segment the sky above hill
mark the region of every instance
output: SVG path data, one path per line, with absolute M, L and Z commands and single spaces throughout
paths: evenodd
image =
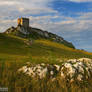
M 92 0 L 0 0 L 0 30 L 1 32 L 5 31 L 8 27 L 15 26 L 17 26 L 17 18 L 20 17 L 28 17 L 30 20 L 30 26 L 40 28 L 44 30 L 46 30 L 57 34 L 63 37 L 64 39 L 73 43 L 77 49 L 84 49 L 88 51 L 92 52 L 92 17 Z

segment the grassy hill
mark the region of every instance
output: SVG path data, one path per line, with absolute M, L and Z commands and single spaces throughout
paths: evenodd
M 71 48 L 68 47 L 63 45 L 64 44 L 61 44 L 47 40 L 43 39 L 37 40 L 33 40 L 33 38 L 30 42 L 28 39 L 21 38 L 16 36 L 3 34 L 0 34 L 0 60 L 7 60 L 12 61 L 16 60 L 20 61 L 24 60 L 22 61 L 27 61 L 31 59 L 32 59 L 32 62 L 37 63 L 42 62 L 49 63 L 47 62 L 52 63 L 56 63 L 60 60 L 63 59 L 61 60 L 65 60 L 71 58 L 78 58 L 85 57 L 92 58 L 92 53 L 90 53 L 80 50 L 78 50 Z
M 64 41 L 64 37 L 63 39 L 62 37 L 47 31 L 42 30 L 37 28 L 28 27 L 26 28 L 23 26 L 19 26 L 15 27 L 11 27 L 7 29 L 4 33 L 7 34 L 15 35 L 16 36 L 29 39 L 32 38 L 36 40 L 39 39 L 44 39 L 51 40 L 51 41 L 64 44 L 66 46 L 70 47 L 71 48 L 75 48 L 73 44 L 72 43 L 65 40 Z
M 31 62 L 31 64 L 35 64 L 45 62 L 43 63 L 56 64 L 61 64 L 63 60 L 65 62 L 67 59 L 72 58 L 79 58 L 83 57 L 92 58 L 92 53 L 90 53 L 80 50 L 78 50 L 71 48 L 68 47 L 63 44 L 61 44 L 47 40 L 44 39 L 36 40 L 31 39 L 30 41 L 27 39 L 21 38 L 16 36 L 3 34 L 0 34 L 0 87 L 8 87 L 8 92 L 30 92 L 31 89 L 31 92 L 92 92 L 92 79 L 88 79 L 91 81 L 84 81 L 82 84 L 81 82 L 77 83 L 75 82 L 74 84 L 68 83 L 69 82 L 59 80 L 59 78 L 55 81 L 54 82 L 47 78 L 48 79 L 38 80 L 34 78 L 33 80 L 31 77 L 30 77 L 23 74 L 18 74 L 18 69 L 24 65 L 25 65 L 25 62 Z

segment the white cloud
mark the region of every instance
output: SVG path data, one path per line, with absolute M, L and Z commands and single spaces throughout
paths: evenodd
M 92 28 L 91 24 L 92 26 L 92 17 L 91 19 L 92 13 L 85 13 L 83 14 L 82 14 L 78 17 L 74 18 L 70 17 L 72 18 L 68 17 L 62 16 L 47 16 L 33 17 L 31 15 L 30 20 L 31 25 L 35 25 L 40 24 L 43 28 L 43 29 L 51 31 L 52 30 L 54 32 L 63 31 L 64 30 L 66 32 L 71 32 L 76 33 L 84 31 Z M 57 21 L 53 22 L 54 19 L 57 19 L 55 20 L 59 19 L 59 21 Z M 39 27 L 38 25 L 37 27 Z M 59 30 L 56 30 L 57 29 Z
M 80 44 L 84 40 L 86 40 L 86 38 L 82 38 L 84 39 L 76 41 L 74 40 L 82 37 L 81 36 L 85 35 L 80 33 L 86 33 L 84 32 L 89 31 L 88 34 L 91 34 L 92 32 L 91 33 L 92 25 L 92 12 L 86 13 L 79 13 L 79 16 L 74 18 L 72 17 L 61 16 L 58 14 L 59 12 L 55 10 L 48 6 L 53 0 L 0 0 L 0 31 L 4 31 L 9 27 L 18 25 L 17 24 L 17 18 L 21 16 L 25 17 L 29 17 L 30 19 L 30 26 L 40 28 L 44 30 L 46 30 L 57 34 L 64 37 L 66 39 L 70 41 L 74 41 L 79 43 L 78 41 L 80 41 Z M 70 0 L 68 1 L 77 2 L 81 2 L 92 1 L 92 0 Z M 79 48 L 78 46 L 82 47 L 78 44 L 76 46 Z M 87 43 L 86 41 L 85 43 Z M 37 16 L 34 16 L 35 15 Z
M 18 18 L 19 17 L 29 17 L 30 15 L 34 15 L 47 14 L 58 13 L 58 12 L 49 7 L 48 6 L 49 3 L 53 1 L 51 0 L 0 0 L 0 18 L 2 21 L 0 21 L 1 23 L 0 22 L 0 27 L 2 22 L 3 25 L 6 25 L 6 26 L 5 26 L 2 28 L 0 28 L 0 31 L 4 31 L 6 27 L 7 30 L 7 24 L 8 26 L 9 22 L 6 20 L 14 20 Z M 5 22 L 7 23 L 3 24 L 3 21 L 7 21 Z M 11 21 L 11 25 L 12 23 L 14 21 Z M 14 25 L 17 23 L 13 23 Z
M 89 45 L 92 45 L 92 43 L 88 43 L 91 42 L 92 36 L 89 34 L 92 34 L 92 17 L 91 19 L 92 13 L 90 12 L 88 13 L 81 13 L 80 16 L 75 18 L 62 16 L 44 16 L 32 17 L 31 15 L 30 20 L 30 24 L 33 28 L 34 27 L 40 28 L 44 30 L 49 30 L 47 31 L 55 33 L 65 38 L 66 40 L 74 42 L 72 43 L 77 47 L 75 48 L 79 48 L 84 49 L 89 51 L 91 48 L 88 49 Z M 61 20 L 57 21 L 54 22 L 53 19 L 55 20 L 55 19 L 57 20 L 58 18 Z
M 77 2 L 92 2 L 92 0 L 70 0 L 68 1 Z

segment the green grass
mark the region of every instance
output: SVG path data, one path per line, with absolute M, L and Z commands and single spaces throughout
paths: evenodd
M 0 62 L 0 87 L 5 87 L 7 88 L 8 86 L 8 92 L 92 92 L 92 79 L 87 80 L 89 81 L 80 82 L 76 81 L 72 83 L 67 82 L 66 80 L 63 80 L 59 77 L 61 76 L 57 76 L 55 81 L 51 81 L 51 79 L 49 78 L 45 78 L 41 80 L 40 80 L 36 78 L 32 78 L 21 73 L 18 73 L 17 70 L 24 65 L 26 64 L 23 62 L 11 62 L 5 61 L 7 62 Z
M 71 48 L 68 47 L 63 45 L 64 44 L 61 44 L 47 40 L 42 39 L 38 40 L 32 40 L 32 42 L 29 46 L 27 43 L 29 43 L 28 39 L 24 39 L 16 36 L 3 34 L 0 34 L 0 60 L 8 60 L 13 61 L 15 60 L 20 61 L 24 60 L 23 61 L 33 60 L 30 62 L 36 63 L 34 62 L 38 63 L 36 62 L 54 63 L 58 63 L 58 60 L 62 60 L 60 59 L 64 60 L 74 58 L 81 58 L 83 57 L 92 58 L 92 53 L 89 53 L 84 51 L 78 50 Z
M 17 71 L 18 69 L 24 65 L 25 65 L 26 62 L 31 62 L 32 64 L 43 63 L 41 62 L 52 64 L 60 64 L 63 62 L 58 62 L 62 59 L 64 61 L 71 58 L 81 58 L 83 57 L 92 58 L 92 53 L 89 53 L 84 51 L 73 49 L 58 43 L 52 42 L 51 41 L 42 39 L 38 40 L 32 40 L 32 42 L 29 46 L 28 39 L 25 39 L 11 35 L 0 34 L 0 87 L 8 87 L 9 91 L 7 92 L 92 92 L 92 79 L 88 80 L 88 82 L 85 82 L 81 87 L 81 83 L 77 83 L 76 80 L 74 84 L 68 83 L 64 80 L 65 81 L 60 80 L 59 76 L 56 81 L 53 82 L 49 79 L 45 79 L 41 80 L 33 79 L 29 77 L 24 75 L 25 74 L 18 74 Z

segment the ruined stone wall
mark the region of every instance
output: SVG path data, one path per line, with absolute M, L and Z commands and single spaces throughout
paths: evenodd
M 20 18 L 17 20 L 18 24 L 19 25 L 20 25 L 24 27 L 29 27 L 29 19 L 27 18 Z

